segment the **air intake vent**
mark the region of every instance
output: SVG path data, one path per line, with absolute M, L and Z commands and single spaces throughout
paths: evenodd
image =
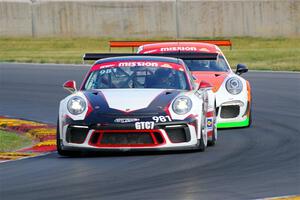
M 66 141 L 69 143 L 73 143 L 82 144 L 85 140 L 85 139 L 87 136 L 89 129 L 85 128 L 78 128 L 72 127 L 68 127 L 68 129 L 66 135 Z
M 166 127 L 166 131 L 169 138 L 172 143 L 177 143 L 186 142 L 190 141 L 190 136 L 189 131 L 187 127 Z
M 235 118 L 239 115 L 240 111 L 240 106 L 236 105 L 231 105 L 229 106 L 222 106 L 221 108 L 221 112 L 220 117 L 223 118 Z

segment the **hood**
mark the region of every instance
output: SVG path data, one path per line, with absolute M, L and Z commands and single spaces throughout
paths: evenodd
M 90 103 L 92 107 L 94 112 L 103 114 L 124 115 L 131 115 L 147 113 L 161 113 L 169 104 L 180 92 L 176 90 L 156 89 L 101 89 L 103 90 L 85 91 L 84 93 Z
M 213 85 L 213 89 L 211 89 L 215 92 L 218 91 L 218 90 L 222 84 L 224 80 L 229 74 L 229 72 L 212 72 L 196 71 L 192 71 L 192 75 L 197 79 L 196 82 L 199 83 L 202 81 L 205 81 L 211 83 Z

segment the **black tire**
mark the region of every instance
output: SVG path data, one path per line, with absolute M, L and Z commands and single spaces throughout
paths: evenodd
M 206 117 L 205 117 L 201 123 L 201 137 L 198 141 L 197 148 L 200 152 L 204 152 L 205 151 L 207 146 L 205 144 L 203 134 L 203 129 L 205 129 L 206 125 Z M 207 116 L 204 114 L 203 114 L 203 116 Z
M 81 155 L 80 154 L 80 152 L 75 151 L 63 150 L 61 147 L 61 142 L 59 128 L 59 120 L 57 120 L 56 138 L 57 146 L 57 151 L 59 155 L 63 156 L 67 156 L 72 157 Z
M 206 148 L 203 137 L 202 135 L 201 137 L 198 141 L 198 149 L 200 152 L 204 152 L 206 149 Z
M 215 136 L 215 131 L 213 131 L 212 139 L 210 141 L 209 139 L 207 145 L 210 146 L 214 146 L 215 145 L 217 140 Z

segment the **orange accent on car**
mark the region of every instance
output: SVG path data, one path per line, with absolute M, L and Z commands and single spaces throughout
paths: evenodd
M 212 90 L 214 91 L 212 92 L 217 92 L 224 81 L 224 79 L 228 76 L 229 72 L 217 72 L 199 71 L 193 71 L 192 74 L 196 78 L 196 82 L 199 83 L 204 80 L 212 84 L 213 86 Z
M 246 81 L 247 86 L 248 98 L 249 106 L 251 106 L 251 102 L 252 98 L 251 93 L 251 87 L 249 81 Z M 249 107 L 247 115 L 248 117 L 250 114 L 250 110 L 251 110 Z
M 138 47 L 147 44 L 159 43 L 172 42 L 185 42 L 206 43 L 213 44 L 219 46 L 232 46 L 232 44 L 230 40 L 172 40 L 158 41 L 152 40 L 154 41 L 109 41 L 109 44 L 111 48 L 116 47 Z

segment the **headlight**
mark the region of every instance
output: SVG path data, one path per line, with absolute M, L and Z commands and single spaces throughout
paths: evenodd
M 229 79 L 228 79 L 226 83 L 226 88 L 228 92 L 234 95 L 238 94 L 242 91 L 243 87 L 242 82 L 237 78 L 233 77 Z
M 86 108 L 86 103 L 84 99 L 78 96 L 74 96 L 76 97 L 73 97 L 68 101 L 67 106 L 69 112 L 74 115 L 78 115 L 84 112 Z
M 183 115 L 187 113 L 191 110 L 192 106 L 192 102 L 190 98 L 185 96 L 181 96 L 177 98 L 176 97 L 175 101 L 174 101 L 172 106 L 173 110 L 176 114 Z

